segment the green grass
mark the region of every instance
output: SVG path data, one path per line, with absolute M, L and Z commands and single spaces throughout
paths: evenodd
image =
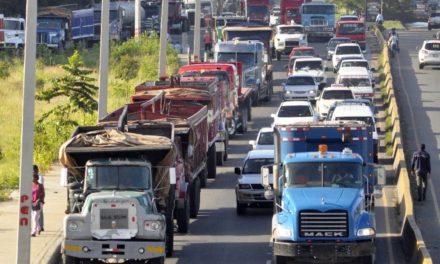
M 3 61 L 9 61 L 8 66 L 10 75 L 0 80 L 2 88 L 0 92 L 1 98 L 5 98 L 0 106 L 0 121 L 3 125 L 0 140 L 0 201 L 7 199 L 11 191 L 18 187 L 18 183 L 20 156 L 22 108 L 23 64 L 21 59 L 3 58 Z M 116 78 L 114 70 L 117 63 L 111 59 L 110 62 L 108 110 L 110 112 L 124 104 L 129 102 L 129 96 L 133 93 L 135 85 L 147 80 L 157 80 L 158 56 L 159 51 L 158 44 L 158 39 L 146 39 L 140 44 L 132 44 L 135 50 L 142 51 L 132 55 L 132 59 L 140 61 L 140 65 L 135 78 L 127 81 Z M 68 50 L 61 53 L 55 53 L 51 50 L 39 50 L 39 59 L 37 65 L 37 91 L 50 87 L 52 79 L 62 76 L 66 73 L 60 68 L 60 64 L 65 64 L 72 51 Z M 43 172 L 48 170 L 57 159 L 59 146 L 67 139 L 62 137 L 53 129 L 47 129 L 45 134 L 35 134 L 35 142 L 47 142 L 34 150 L 34 162 L 38 164 Z M 93 71 L 92 77 L 98 80 L 99 44 L 90 49 L 81 49 L 80 52 L 86 66 Z M 35 120 L 58 104 L 62 104 L 63 100 L 47 102 L 35 101 Z M 175 73 L 179 67 L 178 58 L 176 52 L 168 49 L 168 74 Z M 95 124 L 97 113 L 87 118 L 78 114 L 72 118 L 83 124 Z M 123 45 L 111 44 L 112 52 Z M 98 81 L 94 84 L 98 86 Z
M 405 28 L 402 23 L 401 21 L 397 20 L 385 20 L 383 26 L 386 29 L 397 28 L 395 29 L 400 30 L 405 29 Z

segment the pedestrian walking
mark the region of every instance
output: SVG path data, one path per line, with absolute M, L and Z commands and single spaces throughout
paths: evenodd
M 212 38 L 210 32 L 207 30 L 206 29 L 203 39 L 205 46 L 205 52 L 210 53 L 212 48 Z
M 32 229 L 31 236 L 35 237 L 38 233 L 39 235 L 41 231 L 40 221 L 41 209 L 41 204 L 44 204 L 44 200 L 45 196 L 44 186 L 42 184 L 38 183 L 38 178 L 39 178 L 38 174 L 34 173 L 33 172 L 32 193 Z
M 378 26 L 382 26 L 384 21 L 384 17 L 383 17 L 382 13 L 378 13 L 376 17 L 375 21 Z
M 33 172 L 37 174 L 38 176 L 38 183 L 44 186 L 44 178 L 42 174 L 40 173 L 38 165 L 34 164 L 33 167 Z M 44 231 L 44 214 L 43 210 L 44 204 L 42 203 L 40 203 L 40 224 L 41 232 Z
M 430 155 L 425 149 L 425 144 L 421 144 L 420 148 L 421 149 L 413 153 L 411 168 L 412 174 L 416 176 L 417 185 L 418 193 L 418 201 L 426 200 L 426 193 L 428 182 L 428 178 L 431 173 Z

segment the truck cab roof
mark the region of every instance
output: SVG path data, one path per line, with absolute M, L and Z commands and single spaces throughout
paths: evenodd
M 307 152 L 291 153 L 287 154 L 284 160 L 284 163 L 292 163 L 323 162 L 327 163 L 332 162 L 350 162 L 363 163 L 362 157 L 358 154 L 354 153 L 348 150 L 347 153 L 341 152 L 331 151 L 321 154 L 318 150 L 313 152 Z

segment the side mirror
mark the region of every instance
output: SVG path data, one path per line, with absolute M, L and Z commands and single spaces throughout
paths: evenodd
M 175 185 L 176 183 L 176 169 L 173 167 L 172 166 L 169 170 L 169 174 L 170 182 L 171 185 Z
M 375 71 L 376 73 L 376 69 L 374 68 L 370 68 L 370 71 L 374 73 Z
M 433 38 L 436 38 L 437 37 L 436 34 L 433 34 Z
M 284 82 L 280 84 L 282 85 L 280 86 L 285 86 L 287 84 Z
M 330 71 L 330 68 L 326 66 L 325 68 L 324 66 L 324 71 Z
M 381 131 L 380 127 L 377 127 L 376 129 L 377 133 L 381 133 Z
M 251 144 L 254 150 L 255 149 L 256 141 L 255 140 L 251 140 L 248 142 L 250 146 Z
M 263 62 L 267 64 L 268 62 L 268 56 L 265 54 L 263 57 Z
M 366 54 L 366 50 L 362 50 L 362 53 L 365 54 Z
M 235 167 L 234 172 L 235 174 L 240 175 L 241 175 L 241 168 L 239 167 Z
M 276 116 L 277 115 L 273 113 L 270 115 L 271 118 L 275 118 Z
M 264 165 L 261 169 L 261 178 L 262 184 L 264 187 L 268 187 L 270 186 L 269 171 L 269 167 L 265 166 Z

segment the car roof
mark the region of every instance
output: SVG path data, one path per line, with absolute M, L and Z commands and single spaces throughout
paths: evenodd
M 346 117 L 344 116 L 353 117 L 359 116 L 357 117 L 373 117 L 374 115 L 372 111 L 371 110 L 370 106 L 357 104 L 353 105 L 354 104 L 347 105 L 341 104 L 343 105 L 336 105 L 336 106 L 334 110 L 332 118 L 339 117 Z
M 302 46 L 304 47 L 296 47 L 291 50 L 293 51 L 308 50 L 315 50 L 314 47 L 306 46 Z
M 311 103 L 308 101 L 285 101 L 280 104 L 280 107 L 285 106 L 311 106 Z
M 352 46 L 358 46 L 359 48 L 359 44 L 355 43 L 340 43 L 342 44 L 338 44 L 337 47 Z
M 347 37 L 334 37 L 332 38 L 328 41 L 337 40 L 347 40 L 351 41 L 351 39 Z
M 307 73 L 295 73 L 297 72 L 290 74 L 288 77 L 288 79 L 292 77 L 309 77 L 313 78 L 315 77 L 311 74 Z
M 341 69 L 340 67 L 338 74 L 341 75 L 367 75 L 369 76 L 368 70 L 364 67 L 342 67 Z
M 370 100 L 366 99 L 358 98 L 354 98 L 356 99 L 346 99 L 342 101 L 337 102 L 334 104 L 339 105 L 362 105 L 373 106 L 372 102 Z
M 360 58 L 342 58 L 343 63 L 344 62 L 348 62 L 346 61 L 351 62 L 356 62 L 360 61 L 369 63 L 368 62 L 368 60 Z
M 440 44 L 440 40 L 435 39 L 433 40 L 425 40 L 426 45 L 428 43 L 436 43 Z
M 277 28 L 281 28 L 296 27 L 303 27 L 303 25 L 299 24 L 286 24 L 282 25 L 278 25 Z
M 262 127 L 259 132 L 261 133 L 264 132 L 262 133 L 267 132 L 273 132 L 273 128 L 271 127 Z
M 248 152 L 247 159 L 265 158 L 274 158 L 274 150 L 252 150 Z
M 296 64 L 296 62 L 309 61 L 323 61 L 322 58 L 314 57 L 300 57 L 296 59 L 295 62 Z
M 352 90 L 348 87 L 344 87 L 346 86 L 342 87 L 327 87 L 322 90 L 322 92 L 331 91 L 350 91 Z

